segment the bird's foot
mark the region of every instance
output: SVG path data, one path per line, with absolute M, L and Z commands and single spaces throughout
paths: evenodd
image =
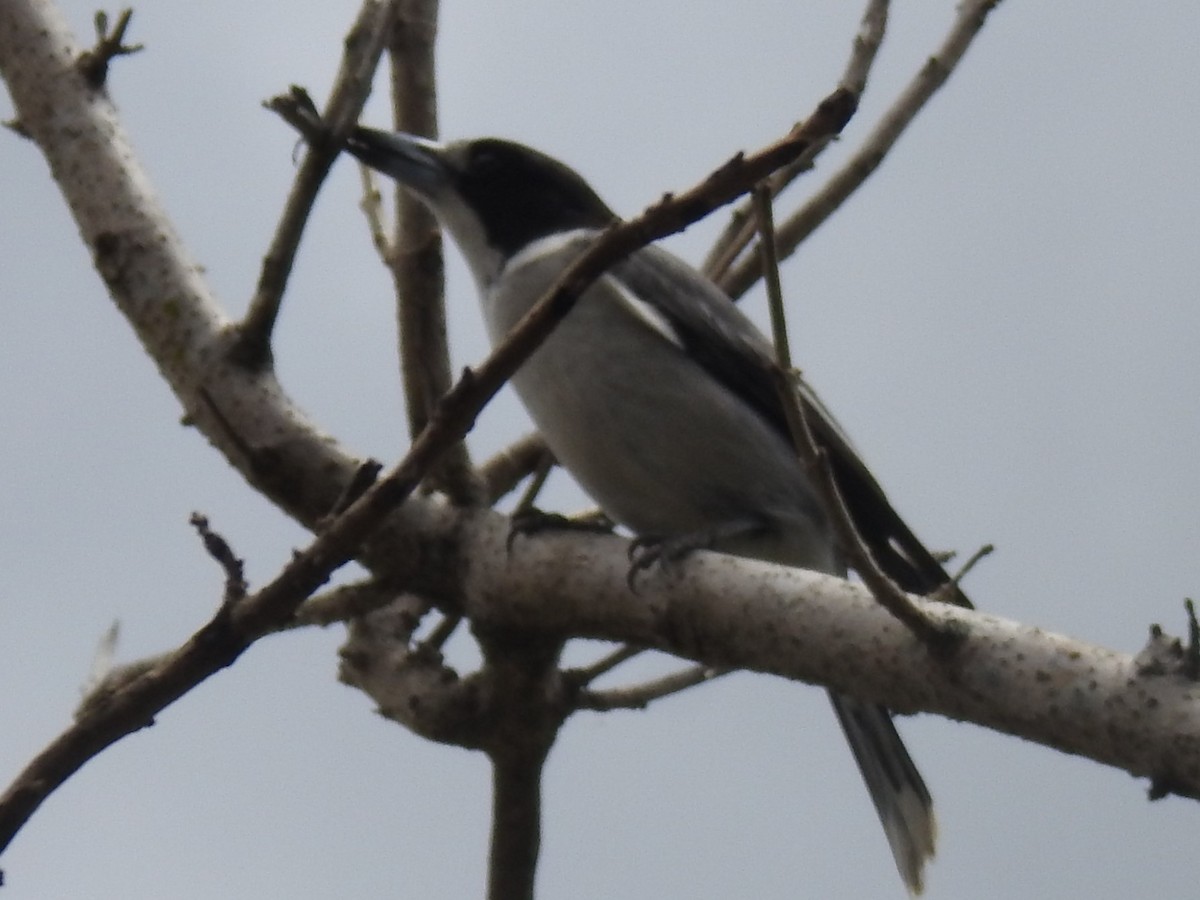
M 669 537 L 652 535 L 637 536 L 630 544 L 628 554 L 630 565 L 627 575 L 627 582 L 631 590 L 636 593 L 636 580 L 639 574 L 656 566 L 665 570 L 697 550 L 711 549 L 720 537 L 711 530 L 707 530 Z
M 559 514 L 547 512 L 533 507 L 528 507 L 514 514 L 511 520 L 509 533 L 506 542 L 506 549 L 510 554 L 515 540 L 518 536 L 528 537 L 551 531 L 571 531 L 598 534 L 611 534 L 615 527 L 612 521 L 600 514 L 579 518 L 573 518 Z
M 638 574 L 655 566 L 665 569 L 698 550 L 724 549 L 723 544 L 763 532 L 768 526 L 762 521 L 755 519 L 738 519 L 696 531 L 670 536 L 640 535 L 631 542 L 628 553 L 630 565 L 626 581 L 635 593 Z

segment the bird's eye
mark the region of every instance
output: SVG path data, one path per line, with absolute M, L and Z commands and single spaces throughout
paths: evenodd
M 484 147 L 477 150 L 473 156 L 472 161 L 472 168 L 482 174 L 495 174 L 501 167 L 501 162 L 498 154 L 491 148 Z

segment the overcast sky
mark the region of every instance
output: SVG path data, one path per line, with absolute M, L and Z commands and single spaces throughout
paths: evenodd
M 1004 3 L 957 72 L 869 184 L 784 267 L 797 358 L 917 532 L 934 548 L 998 547 L 966 585 L 982 609 L 1130 652 L 1138 650 L 1152 621 L 1181 632 L 1183 597 L 1200 593 L 1200 346 L 1197 148 L 1200 113 L 1200 4 Z M 101 635 L 119 617 L 123 660 L 174 647 L 212 613 L 222 580 L 186 523 L 191 510 L 205 511 L 262 584 L 306 535 L 251 491 L 198 434 L 179 426 L 180 410 L 107 297 L 35 146 L 0 131 L 0 573 L 0 783 L 65 726 Z M 41 809 L 3 859 L 6 898 L 482 897 L 490 778 L 483 756 L 425 743 L 373 714 L 369 700 L 334 680 L 341 629 L 271 639 L 82 770 Z M 549 762 L 540 896 L 547 898 L 903 897 L 885 841 L 821 690 L 740 674 L 637 713 L 579 714 L 565 730 Z M 625 215 L 783 133 L 837 83 L 861 9 L 847 2 L 502 3 L 446 2 L 439 65 L 444 135 L 514 137 L 565 159 Z M 231 316 L 243 311 L 293 169 L 294 134 L 258 104 L 296 82 L 323 98 L 356 3 L 141 2 L 130 35 L 147 50 L 113 65 L 109 88 L 168 210 Z M 1184 799 L 1147 803 L 1144 781 L 971 726 L 921 715 L 900 724 L 936 798 L 942 838 L 926 896 L 944 898 L 1191 896 L 1195 891 L 1200 807 Z M 283 383 L 316 420 L 357 452 L 392 462 L 404 448 L 389 291 L 356 208 L 358 173 L 343 160 L 323 191 L 285 305 L 275 351 Z M 828 173 L 923 62 L 952 20 L 952 2 L 899 3 L 862 111 L 815 177 Z M 455 261 L 450 286 L 455 364 L 476 361 L 485 350 L 471 283 Z M 528 427 L 507 397 L 484 417 L 471 447 L 482 458 Z M 721 216 L 669 243 L 681 256 L 699 260 Z M 85 40 L 94 0 L 59 4 Z M 582 502 L 559 475 L 548 503 L 569 510 Z M 382 88 L 365 117 L 387 124 Z

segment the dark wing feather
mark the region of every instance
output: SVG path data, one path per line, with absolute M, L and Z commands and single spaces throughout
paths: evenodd
M 772 351 L 761 334 L 717 287 L 671 254 L 651 246 L 618 263 L 611 272 L 637 296 L 647 302 L 668 321 L 692 357 L 730 391 L 740 397 L 790 442 L 782 405 L 769 372 Z M 840 427 L 810 389 L 800 391 L 809 423 L 819 444 L 827 450 L 835 478 L 857 530 L 881 567 L 903 590 L 926 595 L 950 580 L 947 573 L 891 506 L 884 492 L 859 457 Z M 969 607 L 969 601 L 958 591 L 954 601 Z

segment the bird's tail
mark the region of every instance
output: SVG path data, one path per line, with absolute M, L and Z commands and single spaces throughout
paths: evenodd
M 897 732 L 887 709 L 879 705 L 862 703 L 830 692 L 831 701 L 864 779 L 883 826 L 901 876 L 912 895 L 920 894 L 923 888 L 923 869 L 925 861 L 935 854 L 936 825 L 930 793 Z

